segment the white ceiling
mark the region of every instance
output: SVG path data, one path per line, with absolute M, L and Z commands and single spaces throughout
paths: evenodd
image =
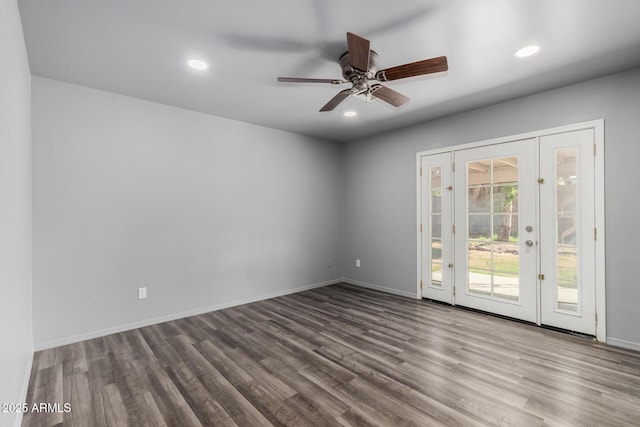
M 32 74 L 270 127 L 340 141 L 348 140 L 619 71 L 640 66 L 640 0 L 407 0 L 401 1 L 269 0 L 19 0 Z M 379 67 L 384 68 L 442 55 L 448 56 L 449 72 L 386 83 L 412 100 L 398 110 L 379 101 L 370 103 L 351 97 L 332 113 L 318 113 L 319 109 L 344 86 L 276 83 L 277 76 L 342 78 L 337 59 L 346 48 L 345 32 L 350 31 L 368 39 L 380 56 Z M 514 58 L 514 51 L 533 42 L 543 46 L 539 54 L 525 59 Z M 189 58 L 206 59 L 211 69 L 200 73 L 184 66 Z M 356 118 L 346 118 L 341 114 L 348 109 L 359 112 Z

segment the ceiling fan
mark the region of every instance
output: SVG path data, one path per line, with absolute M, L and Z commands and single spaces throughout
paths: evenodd
M 379 83 L 370 83 L 371 79 L 380 82 L 391 81 L 410 77 L 446 71 L 448 67 L 446 55 L 393 67 L 382 70 L 378 70 L 377 66 L 379 55 L 374 51 L 370 49 L 370 41 L 348 31 L 347 36 L 348 50 L 340 56 L 339 61 L 344 79 L 330 79 L 278 77 L 278 82 L 301 83 L 326 83 L 336 85 L 340 84 L 351 83 L 352 87 L 341 91 L 319 110 L 322 112 L 332 111 L 347 98 L 352 95 L 369 102 L 379 99 L 395 107 L 399 107 L 409 101 L 409 98 Z

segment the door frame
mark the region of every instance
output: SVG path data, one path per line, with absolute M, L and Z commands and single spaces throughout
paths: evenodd
M 543 136 L 569 132 L 586 129 L 593 129 L 594 133 L 595 167 L 594 173 L 595 179 L 594 191 L 595 211 L 595 225 L 597 232 L 597 237 L 595 243 L 595 276 L 596 310 L 596 339 L 601 342 L 606 343 L 606 314 L 605 251 L 605 229 L 604 180 L 604 118 L 570 125 L 557 127 L 457 145 L 422 151 L 416 153 L 416 229 L 417 263 L 416 298 L 422 299 L 421 283 L 422 277 L 422 234 L 421 230 L 422 208 L 422 198 L 421 158 L 428 155 L 450 153 L 453 159 L 455 151 L 533 138 L 538 139 Z M 539 301 L 537 307 L 537 323 L 540 324 L 540 306 Z M 538 279 L 537 286 L 538 301 L 540 295 L 540 282 Z M 455 293 L 455 279 L 453 278 L 452 287 Z

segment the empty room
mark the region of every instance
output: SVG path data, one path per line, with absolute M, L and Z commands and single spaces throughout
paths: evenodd
M 0 0 L 0 426 L 491 426 L 640 426 L 640 228 L 634 222 L 640 211 L 640 137 L 640 3 L 635 0 L 430 0 L 343 2 L 332 0 L 214 1 L 192 0 Z

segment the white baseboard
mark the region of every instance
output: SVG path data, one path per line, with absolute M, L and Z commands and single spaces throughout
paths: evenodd
M 365 282 L 358 281 L 351 279 L 347 278 L 343 278 L 341 281 L 349 284 L 375 290 L 408 298 L 417 299 L 417 295 L 414 293 L 399 290 L 392 288 L 382 286 Z
M 615 346 L 627 349 L 638 351 L 640 351 L 640 343 L 633 342 L 625 340 L 609 337 L 607 337 L 606 342 L 607 345 Z
M 339 283 L 343 280 L 341 278 L 328 281 L 312 284 L 300 287 L 287 289 L 273 292 L 254 297 L 237 300 L 211 306 L 203 307 L 183 312 L 171 314 L 113 327 L 62 338 L 36 343 L 35 344 L 35 351 L 39 351 L 79 342 L 139 328 L 170 321 L 202 314 L 223 309 L 282 296 Z
M 30 378 L 33 362 L 33 358 L 34 352 L 32 351 L 29 358 L 28 358 L 23 379 L 21 392 L 20 395 L 20 399 L 16 402 L 20 402 L 22 403 L 27 402 L 27 395 Z M 14 427 L 20 427 L 22 423 L 23 417 L 23 413 L 19 411 L 16 415 L 14 422 Z

